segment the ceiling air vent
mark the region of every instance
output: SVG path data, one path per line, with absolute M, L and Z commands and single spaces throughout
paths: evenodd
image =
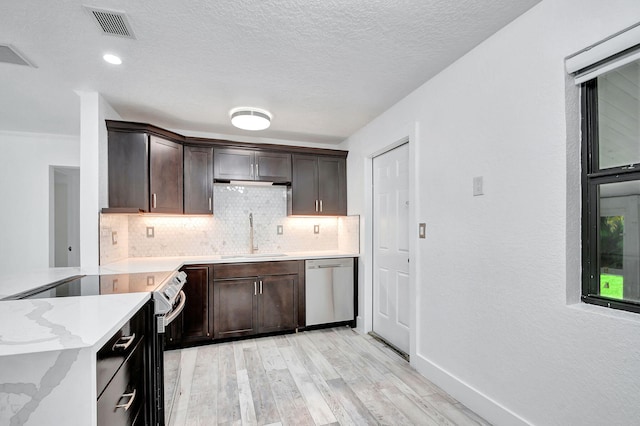
M 0 63 L 8 63 L 12 64 L 29 66 L 35 68 L 35 66 L 16 50 L 13 46 L 6 44 L 0 44 Z
M 125 13 L 111 10 L 94 8 L 95 7 L 84 6 L 86 10 L 90 13 L 92 17 L 104 34 L 114 36 L 126 38 L 135 39 L 135 36 Z

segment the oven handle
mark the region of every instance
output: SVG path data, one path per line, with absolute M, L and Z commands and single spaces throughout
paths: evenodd
M 186 302 L 186 296 L 183 290 L 181 290 L 179 294 L 180 300 L 178 306 L 173 309 L 169 314 L 165 316 L 164 321 L 164 325 L 166 326 L 170 324 L 183 310 L 185 306 Z

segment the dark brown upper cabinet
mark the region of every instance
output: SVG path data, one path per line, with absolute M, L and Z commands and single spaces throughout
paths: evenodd
M 144 212 L 178 214 L 213 214 L 213 182 L 228 182 L 232 180 L 266 182 L 290 186 L 288 193 L 288 215 L 346 215 L 346 163 L 347 151 L 272 144 L 262 144 L 184 136 L 146 123 L 106 120 L 108 135 L 108 167 L 109 207 L 102 210 L 106 213 L 131 213 Z
M 181 144 L 146 133 L 110 131 L 108 133 L 108 176 L 109 208 L 105 211 L 112 212 L 128 212 L 183 213 L 183 148 Z
M 151 203 L 150 211 L 154 213 L 183 213 L 183 145 L 151 135 L 150 138 L 150 181 Z
M 213 214 L 213 148 L 207 147 L 184 146 L 184 214 Z
M 292 159 L 292 181 L 291 188 L 288 192 L 288 215 L 324 215 L 331 216 L 346 215 L 347 211 L 346 192 L 346 159 L 341 157 L 305 155 L 293 154 Z
M 214 178 L 219 181 L 228 181 L 235 180 L 271 182 L 281 184 L 286 184 L 291 182 L 291 154 L 287 153 L 229 148 L 216 148 L 214 154 Z

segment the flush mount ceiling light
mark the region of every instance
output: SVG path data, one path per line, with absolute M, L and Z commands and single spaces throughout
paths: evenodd
M 272 117 L 271 113 L 265 110 L 251 107 L 239 107 L 231 110 L 230 113 L 231 122 L 236 127 L 245 130 L 257 131 L 266 129 L 270 126 L 270 122 Z
M 118 65 L 122 64 L 122 60 L 118 56 L 111 54 L 105 54 L 103 57 L 103 59 L 107 62 L 111 64 Z

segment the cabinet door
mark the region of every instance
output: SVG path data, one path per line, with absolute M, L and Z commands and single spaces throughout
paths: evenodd
M 223 148 L 214 150 L 214 178 L 220 180 L 254 180 L 253 159 L 253 151 L 249 150 L 235 149 L 226 149 Z
M 292 215 L 317 215 L 316 207 L 318 204 L 318 164 L 316 156 L 300 155 L 293 154 L 292 159 L 292 184 L 289 192 L 288 209 L 288 213 Z
M 137 209 L 147 212 L 149 211 L 148 137 L 147 133 L 131 133 L 108 131 L 108 178 L 109 208 L 128 208 Z
M 292 330 L 297 327 L 298 309 L 297 289 L 298 287 L 298 275 L 284 275 L 280 276 L 267 276 L 259 278 L 259 304 L 258 309 L 259 319 L 258 321 L 260 333 L 266 333 L 280 331 Z
M 210 289 L 210 270 L 208 266 L 189 266 L 182 269 L 187 275 L 186 283 L 183 289 L 186 296 L 186 303 L 182 315 L 181 339 L 182 343 L 187 343 L 210 340 L 212 335 L 212 317 L 210 309 L 212 300 Z
M 183 213 L 183 145 L 154 136 L 150 136 L 150 172 L 151 212 L 160 213 Z
M 278 183 L 286 183 L 291 182 L 291 154 L 272 152 L 268 152 L 256 151 L 254 155 L 255 180 Z
M 246 336 L 256 334 L 258 330 L 257 323 L 257 278 L 242 278 L 240 279 L 214 280 L 214 338 L 222 338 Z
M 345 164 L 346 162 L 344 158 L 328 157 L 318 157 L 318 196 L 320 203 L 319 210 L 319 214 L 324 215 L 346 215 L 347 211 L 346 198 L 346 171 Z
M 193 147 L 187 145 L 184 149 L 184 214 L 213 214 L 213 148 Z

